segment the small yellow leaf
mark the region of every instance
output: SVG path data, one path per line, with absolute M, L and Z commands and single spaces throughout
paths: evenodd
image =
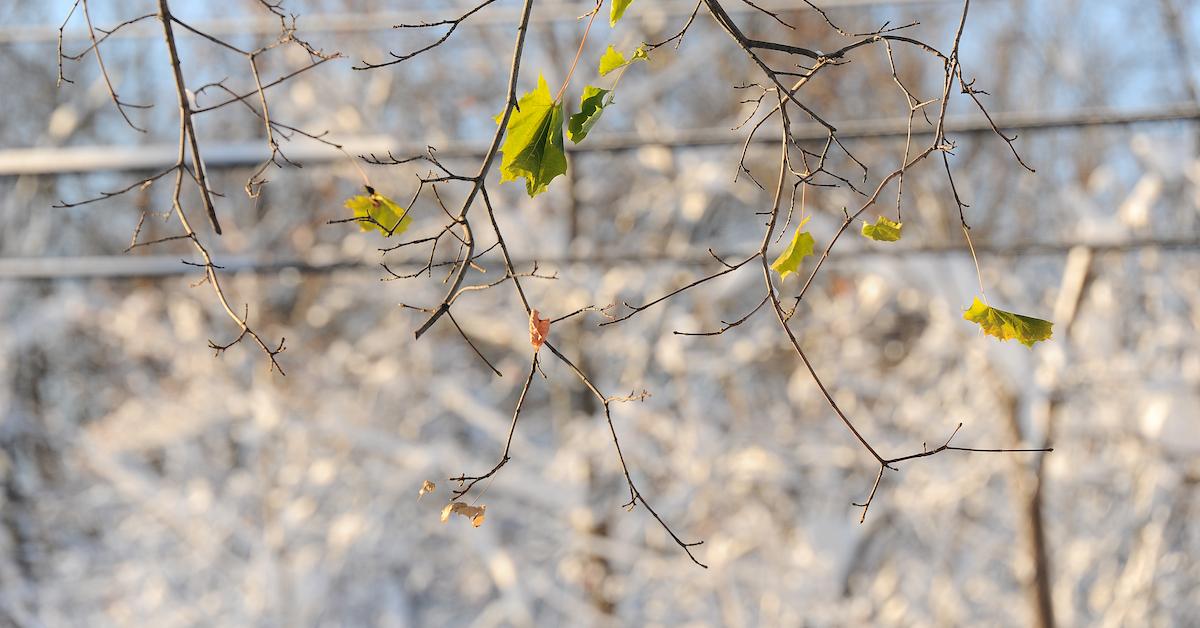
M 900 240 L 901 236 L 902 223 L 892 221 L 885 217 L 879 216 L 874 226 L 864 222 L 861 233 L 866 237 L 876 241 L 891 242 Z
M 797 226 L 790 244 L 771 265 L 772 269 L 779 273 L 781 280 L 792 274 L 797 273 L 803 259 L 813 253 L 815 241 L 810 233 L 802 230 L 810 217 L 805 217 Z
M 536 352 L 539 351 L 542 345 L 547 339 L 550 326 L 550 319 L 546 318 L 540 318 L 540 312 L 534 308 L 530 314 L 529 326 L 530 332 L 530 340 Z
M 458 514 L 469 519 L 474 527 L 479 527 L 483 524 L 485 517 L 486 505 L 478 506 L 473 506 L 460 502 L 455 501 L 448 504 L 444 507 L 440 517 L 443 523 L 447 522 L 451 514 Z
M 401 207 L 389 198 L 376 192 L 373 188 L 367 186 L 368 195 L 353 196 L 345 201 L 344 206 L 353 211 L 362 231 L 377 230 L 386 237 L 404 233 L 413 221 L 407 209 Z
M 613 71 L 628 64 L 623 54 L 618 51 L 610 44 L 601 58 L 598 71 L 600 76 L 604 76 Z
M 422 497 L 428 493 L 433 493 L 436 489 L 436 484 L 428 480 L 425 480 L 419 492 L 418 498 Z
M 605 52 L 602 56 L 599 65 L 598 71 L 600 76 L 605 76 L 610 73 L 638 61 L 648 61 L 649 57 L 647 52 L 644 46 L 639 46 L 634 52 L 632 57 L 628 59 L 620 52 L 616 50 L 613 46 L 609 45 Z

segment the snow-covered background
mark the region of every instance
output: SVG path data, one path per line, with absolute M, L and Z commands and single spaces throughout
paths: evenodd
M 210 241 L 232 297 L 269 338 L 287 337 L 283 378 L 249 345 L 214 358 L 206 342 L 230 340 L 232 328 L 177 242 L 122 255 L 142 209 L 166 209 L 165 186 L 74 209 L 51 209 L 148 175 L 103 166 L 112 148 L 146 154 L 175 142 L 175 99 L 155 22 L 104 44 L 107 65 L 124 100 L 157 105 L 133 114 L 149 133 L 131 131 L 114 110 L 92 58 L 64 68 L 74 84 L 56 88 L 55 35 L 71 3 L 15 0 L 0 12 L 0 390 L 0 624 L 21 626 L 1032 625 L 1039 621 L 1033 540 L 1041 527 L 1054 617 L 1060 625 L 1200 625 L 1200 194 L 1196 121 L 1098 125 L 1100 111 L 1128 116 L 1195 105 L 1200 11 L 1186 2 L 973 1 L 962 58 L 993 110 L 1074 122 L 1021 132 L 1016 146 L 1038 174 L 1024 173 L 994 135 L 961 133 L 953 162 L 992 304 L 1056 321 L 1055 339 L 1032 350 L 984 337 L 960 315 L 979 289 L 941 166 L 929 161 L 905 180 L 905 240 L 888 246 L 850 237 L 839 245 L 793 326 L 834 397 L 885 456 L 941 444 L 961 421 L 958 446 L 1056 448 L 1051 455 L 942 453 L 887 474 L 863 525 L 852 502 L 866 498 L 878 467 L 837 421 L 767 310 L 720 337 L 688 337 L 671 332 L 711 330 L 750 311 L 762 297 L 761 274 L 747 267 L 613 326 L 594 312 L 551 329 L 551 338 L 611 396 L 648 390 L 649 399 L 612 406 L 624 453 L 646 497 L 684 539 L 704 539 L 694 566 L 643 508 L 621 509 L 628 496 L 607 427 L 592 398 L 563 364 L 547 359 L 527 398 L 509 462 L 485 488 L 486 524 L 438 520 L 452 476 L 488 470 L 498 458 L 529 361 L 527 321 L 509 285 L 463 297 L 454 317 L 505 376 L 496 379 L 445 322 L 414 342 L 421 315 L 396 304 L 431 305 L 442 297 L 441 277 L 381 283 L 377 235 L 327 223 L 360 183 L 353 167 L 337 161 L 275 171 L 258 202 L 241 192 L 252 166 L 212 167 L 226 234 Z M 612 152 L 573 153 L 573 176 L 531 202 L 516 185 L 491 186 L 513 256 L 560 278 L 525 281 L 532 303 L 555 316 L 589 305 L 646 301 L 719 267 L 704 251 L 743 255 L 756 249 L 769 194 L 735 175 L 739 144 L 670 148 L 650 142 Z M 303 37 L 345 55 L 268 92 L 276 119 L 358 146 L 479 146 L 501 105 L 517 2 L 501 0 L 442 48 L 402 66 L 358 73 L 351 64 L 422 45 L 429 36 L 386 28 L 397 21 L 448 17 L 447 2 L 288 1 Z M 748 113 L 735 86 L 757 75 L 703 11 L 678 52 L 666 47 L 625 77 L 617 101 L 588 141 L 729 129 Z M 877 48 L 811 85 L 811 101 L 838 124 L 894 118 L 906 110 Z M 560 81 L 578 40 L 583 3 L 539 1 L 521 85 Z M 827 1 L 831 17 L 849 31 L 919 20 L 913 34 L 948 48 L 960 3 Z M 597 26 L 584 57 L 670 35 L 688 18 L 691 2 L 637 0 L 618 29 Z M 273 27 L 255 1 L 172 2 L 179 17 L 250 46 L 270 40 Z M 266 155 L 259 122 L 243 108 L 200 117 L 198 132 L 212 153 Z M 730 0 L 747 30 L 800 45 L 831 49 L 839 40 L 812 11 L 785 11 L 794 33 Z M 184 70 L 195 85 L 228 77 L 232 88 L 251 88 L 244 61 L 183 36 Z M 818 245 L 833 234 L 852 195 L 818 188 L 807 196 Z M 900 157 L 903 138 L 850 140 L 876 177 Z M 147 0 L 91 0 L 92 19 L 105 26 L 155 9 Z M 941 68 L 916 55 L 896 55 L 902 71 L 928 98 L 939 91 Z M 413 194 L 415 168 L 370 168 L 373 184 L 398 198 Z M 279 77 L 305 61 L 284 51 L 263 58 L 263 73 Z M 438 229 L 444 216 L 425 198 L 411 233 Z M 776 148 L 752 149 L 750 163 L 768 179 Z M 98 146 L 100 165 L 64 166 L 61 160 Z M 78 16 L 66 29 L 68 52 L 84 49 Z M 170 235 L 175 224 L 147 219 L 150 236 Z M 478 160 L 450 156 L 446 162 L 469 172 Z M 439 490 L 417 500 L 424 479 Z M 972 120 L 963 102 L 951 114 Z

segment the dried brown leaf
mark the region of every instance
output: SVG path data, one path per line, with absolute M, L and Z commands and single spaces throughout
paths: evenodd
M 529 326 L 531 343 L 535 349 L 535 352 L 538 351 L 547 339 L 550 326 L 550 319 L 546 318 L 540 318 L 540 312 L 534 308 L 530 314 Z
M 429 480 L 425 480 L 419 492 L 418 497 L 419 499 L 428 493 L 433 493 L 436 489 L 436 484 Z
M 443 523 L 447 522 L 451 514 L 458 514 L 470 519 L 473 527 L 479 527 L 484 523 L 485 515 L 486 505 L 476 506 L 472 506 L 462 502 L 455 501 L 448 504 L 444 507 L 440 517 Z

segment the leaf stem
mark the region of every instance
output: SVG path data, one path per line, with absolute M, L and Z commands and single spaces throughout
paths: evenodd
M 980 290 L 981 297 L 984 302 L 984 304 L 990 307 L 986 295 L 980 267 L 976 253 L 969 235 L 969 231 L 965 224 L 963 224 L 962 229 L 970 252 L 974 263 Z
M 629 60 L 621 67 L 609 90 L 608 96 L 605 103 L 605 106 L 611 105 L 615 97 L 615 92 L 624 75 L 632 65 L 634 60 Z
M 804 221 L 807 213 L 806 204 L 806 195 L 807 183 L 802 179 L 800 183 L 801 188 L 800 211 L 801 209 L 799 220 L 802 225 Z
M 560 89 L 554 99 L 554 103 L 560 103 L 563 94 L 568 86 L 579 61 L 591 27 L 603 4 L 603 0 L 598 0 L 594 9 L 590 12 L 588 21 L 576 54 L 567 74 L 566 78 Z

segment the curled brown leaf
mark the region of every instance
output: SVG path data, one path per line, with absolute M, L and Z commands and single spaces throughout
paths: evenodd
M 530 315 L 529 326 L 531 343 L 535 349 L 535 352 L 538 351 L 547 339 L 550 326 L 550 318 L 540 318 L 540 312 L 536 309 L 532 309 Z
M 443 523 L 447 522 L 451 514 L 458 514 L 470 519 L 473 527 L 479 527 L 484 523 L 485 515 L 486 505 L 476 506 L 472 506 L 462 502 L 455 501 L 448 504 L 443 508 L 441 515 L 441 520 Z

